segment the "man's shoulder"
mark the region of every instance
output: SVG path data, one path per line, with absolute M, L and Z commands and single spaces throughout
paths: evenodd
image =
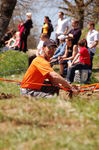
M 99 34 L 99 32 L 96 30 L 92 31 L 96 34 Z
M 50 63 L 42 56 L 37 56 L 33 61 L 34 64 L 43 64 L 41 65 L 45 64 L 43 65 L 48 64 Z

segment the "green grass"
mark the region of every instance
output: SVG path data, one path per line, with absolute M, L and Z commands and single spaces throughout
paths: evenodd
M 0 76 L 6 76 L 14 74 L 18 74 L 24 71 L 26 71 L 28 64 L 27 66 L 27 62 L 28 58 L 27 60 L 27 55 L 22 52 L 11 50 L 1 53 L 0 54 Z
M 8 99 L 0 99 L 0 150 L 98 150 L 99 148 L 99 92 L 93 93 L 91 91 L 87 93 L 82 93 L 76 96 L 71 99 L 69 99 L 64 91 L 60 91 L 60 95 L 52 99 L 41 99 L 37 100 L 33 98 L 20 97 L 20 86 L 15 83 L 0 82 L 0 93 L 6 93 L 14 95 L 15 97 Z M 28 66 L 27 55 L 21 52 L 11 51 L 7 51 L 9 52 L 0 53 L 0 76 L 9 79 L 22 80 L 24 73 Z M 92 78 L 92 82 L 99 81 L 99 56 L 95 56 L 94 61 L 94 68 Z M 97 54 L 99 54 L 99 48 L 97 48 Z M 54 70 L 59 71 L 58 66 Z
M 79 97 L 77 101 L 75 98 L 71 101 L 67 101 L 67 102 L 59 98 L 51 100 L 50 99 L 46 101 L 44 100 L 35 101 L 34 99 L 29 99 L 23 98 L 22 97 L 20 101 L 18 97 L 14 99 L 6 101 L 6 105 L 4 100 L 3 99 L 0 103 L 0 136 L 0 148 L 1 150 L 5 149 L 12 150 L 22 149 L 27 150 L 53 150 L 58 149 L 58 150 L 62 149 L 67 150 L 65 149 L 74 150 L 86 150 L 86 146 L 88 150 L 98 150 L 99 146 L 99 123 L 98 112 L 99 104 L 98 100 L 92 101 L 93 100 L 88 101 Z

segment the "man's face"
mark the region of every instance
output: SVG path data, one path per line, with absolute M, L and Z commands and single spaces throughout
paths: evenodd
M 93 29 L 93 25 L 88 24 L 88 28 L 89 30 Z
M 52 47 L 45 47 L 44 50 L 46 56 L 49 61 L 52 56 L 53 56 L 56 49 L 56 47 L 54 46 L 50 46 Z
M 79 25 L 74 21 L 72 21 L 72 27 L 75 28 Z
M 61 18 L 63 18 L 63 15 L 60 13 L 58 13 L 58 17 Z

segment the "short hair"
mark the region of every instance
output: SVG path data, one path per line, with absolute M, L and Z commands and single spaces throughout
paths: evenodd
M 54 46 L 52 47 L 57 47 L 56 42 L 54 40 L 50 39 L 49 39 L 43 43 L 43 47 L 49 47 L 47 48 Z
M 26 15 L 27 17 L 31 18 L 32 17 L 32 13 L 31 12 L 27 12 Z
M 95 27 L 95 23 L 92 21 L 90 22 L 89 23 L 90 26 L 93 25 L 91 26 Z
M 77 19 L 73 19 L 71 20 L 77 24 L 79 24 L 79 20 Z
M 62 14 L 60 15 L 64 15 L 64 13 L 62 11 L 58 12 Z
M 87 43 L 86 39 L 81 39 L 83 40 L 79 40 L 78 45 L 82 47 L 87 47 Z

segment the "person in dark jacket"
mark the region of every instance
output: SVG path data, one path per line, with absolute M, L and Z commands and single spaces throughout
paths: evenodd
M 68 33 L 67 35 L 69 35 L 73 37 L 73 43 L 72 41 L 73 46 L 76 45 L 77 45 L 81 35 L 81 29 L 79 27 L 79 21 L 77 19 L 73 19 L 72 22 L 72 28 Z
M 54 31 L 53 26 L 51 22 L 51 21 L 48 16 L 45 16 L 44 19 L 44 23 L 42 29 L 42 33 L 47 35 L 48 37 L 49 39 L 50 37 L 52 32 Z
M 33 25 L 32 18 L 31 20 L 32 14 L 30 13 L 26 13 L 27 19 L 25 23 L 23 23 L 22 27 L 24 27 L 24 29 L 21 35 L 20 40 L 20 51 L 26 52 L 27 50 L 27 40 L 29 33 L 30 35 L 30 30 L 33 26 L 32 23 Z M 24 45 L 24 46 L 23 47 L 23 45 Z

